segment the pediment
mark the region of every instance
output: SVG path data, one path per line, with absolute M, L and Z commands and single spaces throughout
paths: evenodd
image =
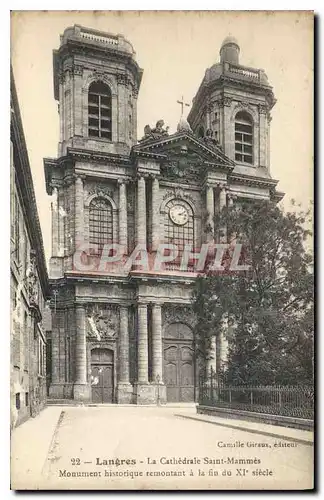
M 178 171 L 179 175 L 185 176 L 189 169 L 205 170 L 205 167 L 219 169 L 229 171 L 233 170 L 235 163 L 225 155 L 221 148 L 214 143 L 199 139 L 191 133 L 187 132 L 179 132 L 174 134 L 151 140 L 141 142 L 133 148 L 133 153 L 137 156 L 153 157 L 161 159 L 161 169 L 168 169 L 175 172 Z

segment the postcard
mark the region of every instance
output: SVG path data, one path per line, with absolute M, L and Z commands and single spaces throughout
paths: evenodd
M 10 243 L 11 345 L 10 413 L 11 423 L 11 489 L 24 490 L 311 490 L 314 486 L 314 326 L 312 206 L 313 148 L 313 65 L 314 13 L 303 11 L 11 11 Z

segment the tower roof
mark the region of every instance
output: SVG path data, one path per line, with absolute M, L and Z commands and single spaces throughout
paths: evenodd
M 234 44 L 240 49 L 237 39 L 234 36 L 230 35 L 223 40 L 221 47 L 221 49 L 225 46 L 229 44 Z

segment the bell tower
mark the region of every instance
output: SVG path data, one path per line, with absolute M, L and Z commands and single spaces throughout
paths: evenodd
M 260 168 L 270 173 L 270 154 L 269 133 L 271 117 L 270 112 L 276 101 L 264 70 L 243 66 L 240 61 L 240 48 L 237 40 L 231 36 L 227 36 L 220 47 L 220 61 L 206 70 L 205 75 L 196 95 L 193 100 L 192 108 L 188 116 L 188 121 L 195 134 L 201 138 L 207 137 L 215 139 L 226 155 L 244 169 L 245 167 Z
M 81 148 L 115 154 L 128 154 L 131 148 L 137 141 L 137 98 L 143 72 L 135 61 L 135 53 L 131 44 L 121 35 L 115 35 L 76 25 L 66 29 L 60 39 L 60 48 L 53 51 L 54 79 L 54 96 L 59 105 L 60 125 L 60 134 L 58 156 L 65 156 L 68 148 Z

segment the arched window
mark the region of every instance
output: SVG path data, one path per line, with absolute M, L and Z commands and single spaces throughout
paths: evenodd
M 89 86 L 88 103 L 88 121 L 89 137 L 98 137 L 110 140 L 112 139 L 111 124 L 111 93 L 108 86 L 101 82 L 94 82 Z
M 104 245 L 108 243 L 113 243 L 113 217 L 111 204 L 103 198 L 96 198 L 90 203 L 89 212 L 89 242 L 92 254 L 96 254 L 101 255 Z M 93 248 L 94 244 L 96 247 Z
M 184 200 L 174 199 L 168 202 L 165 209 L 164 227 L 165 243 L 168 244 L 173 244 L 177 246 L 179 255 L 182 255 L 185 245 L 191 245 L 192 249 L 194 246 L 194 219 L 191 207 Z
M 241 111 L 236 114 L 235 121 L 235 160 L 244 163 L 253 164 L 253 122 L 251 117 L 248 113 Z

